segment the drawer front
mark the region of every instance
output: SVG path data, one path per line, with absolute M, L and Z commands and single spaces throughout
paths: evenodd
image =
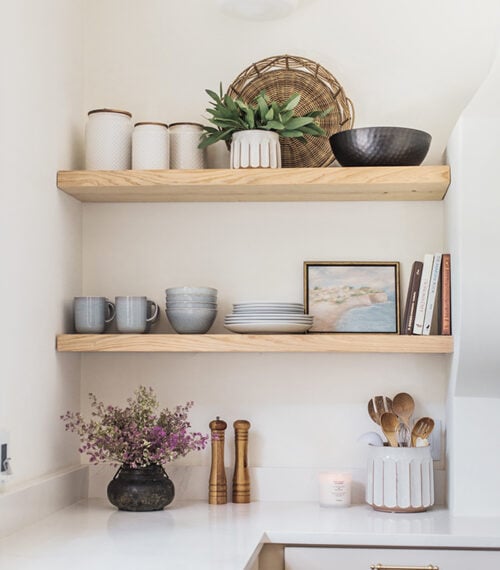
M 500 570 L 500 551 L 452 550 L 379 549 L 366 548 L 306 547 L 285 547 L 285 570 L 432 570 Z

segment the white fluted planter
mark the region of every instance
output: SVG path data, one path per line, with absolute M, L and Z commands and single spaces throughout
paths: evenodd
M 275 132 L 263 130 L 245 130 L 234 133 L 232 137 L 230 160 L 230 164 L 231 168 L 281 168 L 281 152 L 279 140 L 279 135 Z
M 416 448 L 412 447 L 381 447 L 369 446 L 369 455 L 367 470 L 366 501 L 376 510 L 392 512 L 416 512 L 425 511 L 434 504 L 434 493 L 433 462 L 429 446 Z

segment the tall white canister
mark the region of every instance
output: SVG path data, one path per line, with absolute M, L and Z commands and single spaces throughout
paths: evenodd
M 174 123 L 170 124 L 170 169 L 201 169 L 206 168 L 206 154 L 205 149 L 199 149 L 200 137 L 203 132 L 203 125 L 196 123 L 185 122 L 181 123 Z
M 85 134 L 85 164 L 87 170 L 126 170 L 131 169 L 132 115 L 127 111 L 103 108 L 89 111 Z
M 157 122 L 140 122 L 135 124 L 132 137 L 132 168 L 140 170 L 155 169 L 169 169 L 169 138 L 168 125 Z

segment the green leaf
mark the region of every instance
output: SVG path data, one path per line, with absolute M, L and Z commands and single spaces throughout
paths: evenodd
M 303 137 L 303 133 L 299 130 L 284 130 L 279 132 L 280 136 L 287 138 L 296 138 Z
M 215 92 L 208 89 L 206 90 L 205 90 L 208 95 L 218 103 L 222 102 L 221 101 L 220 97 Z
M 205 132 L 210 133 L 218 132 L 220 130 L 213 127 L 205 125 L 204 128 L 203 126 Z
M 294 130 L 309 124 L 314 123 L 314 119 L 310 117 L 294 117 L 287 122 L 285 126 L 286 126 L 287 130 Z
M 272 108 L 270 108 L 265 115 L 265 119 L 268 121 L 273 120 L 274 116 L 274 109 Z
M 236 99 L 235 102 L 238 107 L 243 111 L 245 112 L 249 107 L 248 105 L 239 99 Z
M 322 118 L 327 116 L 332 110 L 332 108 L 329 108 L 323 111 L 318 110 L 310 112 L 303 116 L 305 116 L 317 118 Z
M 211 122 L 216 125 L 223 128 L 241 128 L 245 128 L 245 123 L 241 121 L 232 120 L 226 119 L 217 119 L 215 118 L 211 120 Z
M 322 136 L 326 134 L 325 131 L 316 125 L 312 124 L 313 125 L 304 126 L 300 129 L 304 134 L 308 134 L 314 136 Z
M 272 120 L 267 122 L 266 127 L 267 130 L 273 129 L 274 130 L 281 131 L 285 129 L 284 125 L 280 122 L 278 121 Z
M 237 106 L 234 100 L 227 94 L 225 94 L 224 97 L 224 103 L 228 109 L 232 110 L 230 111 L 236 111 L 237 113 Z
M 246 121 L 250 129 L 253 129 L 255 126 L 255 117 L 254 112 L 251 107 L 250 109 L 248 106 L 245 112 Z
M 283 104 L 282 109 L 284 111 L 288 111 L 292 110 L 296 107 L 300 100 L 300 94 L 296 93 L 295 93 Z
M 256 100 L 259 115 L 261 120 L 265 120 L 267 114 L 269 110 L 269 108 L 265 99 L 266 98 L 260 95 L 259 95 Z
M 289 110 L 291 111 L 282 112 L 284 111 L 281 112 L 279 117 L 282 123 L 285 124 L 293 117 L 293 110 Z
M 226 140 L 230 139 L 232 135 L 235 130 L 231 129 L 232 130 L 226 130 L 215 133 L 205 137 L 202 139 L 198 146 L 201 149 L 205 148 L 210 145 L 222 140 Z

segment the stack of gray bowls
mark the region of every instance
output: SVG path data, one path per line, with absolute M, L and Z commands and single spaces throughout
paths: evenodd
M 207 332 L 213 324 L 217 314 L 217 289 L 206 287 L 174 287 L 166 289 L 166 315 L 171 325 L 176 332 L 182 334 L 203 334 Z

